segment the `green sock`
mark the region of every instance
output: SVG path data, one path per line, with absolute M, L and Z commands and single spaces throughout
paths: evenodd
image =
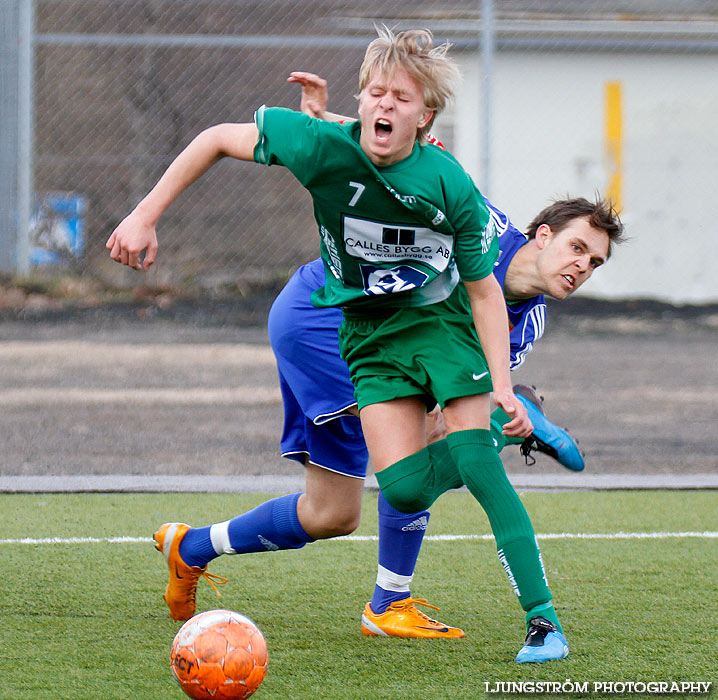
M 393 507 L 402 512 L 412 513 L 427 509 L 442 494 L 452 488 L 458 488 L 464 484 L 446 446 L 436 448 L 437 442 L 429 446 L 407 457 L 376 473 L 377 481 L 386 499 Z
M 525 438 L 520 438 L 503 435 L 502 432 L 504 424 L 509 422 L 511 419 L 502 409 L 497 407 L 490 416 L 491 428 L 491 434 L 496 444 L 497 452 L 501 452 L 506 445 L 523 443 Z
M 490 431 L 476 429 L 451 433 L 447 438 L 450 452 L 466 485 L 485 511 L 489 519 L 496 541 L 499 558 L 523 609 L 528 611 L 551 600 L 539 551 L 530 519 L 522 503 L 508 479 L 494 445 Z
M 528 632 L 529 623 L 532 618 L 538 616 L 543 617 L 556 625 L 559 631 L 563 634 L 563 630 L 558 618 L 557 614 L 551 602 L 547 602 L 536 606 L 527 611 L 525 617 L 527 630 Z
M 436 494 L 434 500 L 447 491 L 451 489 L 455 489 L 464 486 L 463 480 L 453 459 L 450 453 L 449 447 L 446 439 L 442 439 L 428 445 L 427 449 L 431 459 L 434 472 L 434 490 Z

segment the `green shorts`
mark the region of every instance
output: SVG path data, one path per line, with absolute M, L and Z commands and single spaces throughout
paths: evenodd
M 361 316 L 345 309 L 345 318 L 339 330 L 339 341 L 342 356 L 349 368 L 359 409 L 371 404 L 412 396 L 420 397 L 431 407 L 436 400 L 442 409 L 449 399 L 486 393 L 492 391 L 492 384 L 484 354 L 476 334 L 463 289 L 460 287 L 445 301 L 427 306 L 400 309 L 388 316 L 379 317 Z

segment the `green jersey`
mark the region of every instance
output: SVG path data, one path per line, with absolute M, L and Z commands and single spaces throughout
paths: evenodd
M 416 144 L 409 157 L 387 166 L 376 166 L 359 147 L 360 123 L 324 122 L 287 109 L 261 107 L 255 117 L 260 136 L 254 151 L 254 160 L 268 165 L 279 164 L 288 168 L 312 196 L 315 216 L 321 237 L 320 250 L 327 270 L 325 286 L 311 295 L 315 306 L 346 306 L 360 312 L 365 309 L 413 307 L 436 303 L 449 297 L 459 279 L 478 280 L 491 274 L 498 254 L 498 244 L 489 211 L 469 175 L 451 155 L 435 146 Z

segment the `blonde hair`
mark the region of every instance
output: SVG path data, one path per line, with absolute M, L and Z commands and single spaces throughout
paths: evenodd
M 423 143 L 436 117 L 454 97 L 461 79 L 460 73 L 453 59 L 448 57 L 449 42 L 434 47 L 433 34 L 427 29 L 401 31 L 396 34 L 386 26 L 376 27 L 379 37 L 369 44 L 359 73 L 359 92 L 363 91 L 374 74 L 389 76 L 396 68 L 403 68 L 421 87 L 425 107 L 435 113 L 423 128 L 418 129 L 417 138 Z

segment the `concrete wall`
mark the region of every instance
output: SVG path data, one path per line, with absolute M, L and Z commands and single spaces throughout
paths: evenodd
M 718 54 L 648 54 L 503 51 L 495 56 L 491 142 L 492 176 L 487 195 L 522 228 L 549 200 L 567 195 L 592 197 L 596 191 L 605 192 L 609 175 L 604 155 L 604 91 L 607 80 L 622 83 L 623 162 L 622 214 L 630 240 L 616 250 L 615 256 L 580 292 L 588 296 L 615 299 L 645 297 L 676 303 L 718 302 L 718 258 L 714 234 L 718 181 Z M 458 54 L 465 78 L 463 89 L 451 116 L 455 123 L 437 123 L 437 132 L 454 130 L 451 140 L 455 153 L 480 183 L 480 129 L 476 119 L 481 110 L 476 80 L 480 61 L 475 53 Z

